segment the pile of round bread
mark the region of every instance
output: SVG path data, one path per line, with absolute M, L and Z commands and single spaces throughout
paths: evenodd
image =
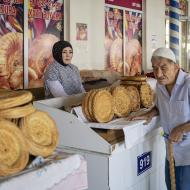
M 37 110 L 33 107 L 32 102 L 33 96 L 29 91 L 21 90 L 23 91 L 0 90 L 0 154 L 0 176 L 6 176 L 17 173 L 25 168 L 29 161 L 29 155 L 40 156 L 46 157 L 52 154 L 58 142 L 58 131 L 55 123 L 53 119 L 45 112 Z
M 124 117 L 128 116 L 131 112 L 135 112 L 143 108 L 150 108 L 153 104 L 153 91 L 150 86 L 146 81 L 146 77 L 142 76 L 136 77 L 121 77 L 121 85 L 108 89 L 99 89 L 91 90 L 85 94 L 82 103 L 82 110 L 84 114 L 88 121 L 97 122 L 103 123 L 111 121 L 114 117 L 114 116 L 119 117 Z
M 145 76 L 140 75 L 138 76 L 125 76 L 121 77 L 120 84 L 125 87 L 132 86 L 136 87 L 139 93 L 140 97 L 140 103 L 142 108 L 150 108 L 153 104 L 154 97 L 154 93 L 151 87 L 147 82 L 147 77 Z

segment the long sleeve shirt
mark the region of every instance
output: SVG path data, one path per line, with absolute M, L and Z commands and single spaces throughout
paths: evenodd
M 55 97 L 67 95 L 71 95 L 85 92 L 85 91 L 82 84 L 79 71 L 77 67 L 75 65 L 71 64 L 64 66 L 56 62 L 48 66 L 48 68 L 45 73 L 44 78 L 45 96 L 48 97 Z

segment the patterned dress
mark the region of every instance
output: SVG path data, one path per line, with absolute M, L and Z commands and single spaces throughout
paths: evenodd
M 72 64 L 68 64 L 67 66 L 63 66 L 57 62 L 52 63 L 54 64 L 50 64 L 46 71 L 44 76 L 44 80 L 45 96 L 48 97 L 53 97 L 53 95 L 51 93 L 47 83 L 49 81 L 59 81 L 61 84 L 66 94 L 69 95 L 81 93 L 85 91 L 82 85 L 79 69 L 74 65 Z

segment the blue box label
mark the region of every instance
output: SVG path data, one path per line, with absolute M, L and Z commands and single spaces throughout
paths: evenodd
M 137 175 L 139 175 L 146 171 L 147 170 L 152 167 L 152 152 L 150 151 L 151 152 L 146 152 L 141 155 L 137 157 Z

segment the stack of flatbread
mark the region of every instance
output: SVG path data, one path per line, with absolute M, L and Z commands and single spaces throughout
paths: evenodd
M 150 108 L 153 104 L 154 95 L 153 90 L 152 90 L 150 85 L 149 85 L 146 80 L 147 78 L 148 77 L 141 75 L 137 76 L 125 76 L 121 77 L 121 81 L 120 84 L 126 87 L 128 90 L 129 91 L 131 90 L 129 86 L 132 86 L 137 88 L 139 92 L 140 98 L 140 103 L 141 107 L 148 108 Z M 136 110 L 134 109 L 134 111 L 138 111 Z
M 140 86 L 147 83 L 146 81 L 147 77 L 142 75 L 138 75 L 140 76 L 122 76 L 120 79 L 120 84 L 124 86 L 134 86 L 138 88 L 140 88 Z
M 104 123 L 112 120 L 114 116 L 119 117 L 124 117 L 128 116 L 131 111 L 136 111 L 141 108 L 140 107 L 140 99 L 138 90 L 134 87 L 129 87 L 131 91 L 127 90 L 124 86 L 117 86 L 110 89 L 98 89 L 87 92 L 82 102 L 82 109 L 83 113 L 88 121 Z
M 92 90 L 86 93 L 86 94 L 82 102 L 82 109 L 83 113 L 88 120 L 91 121 L 103 123 L 108 122 L 112 119 L 114 115 L 113 106 L 113 98 L 111 94 L 108 90 L 100 89 L 98 90 Z
M 28 162 L 29 158 L 29 153 L 36 156 L 40 155 L 45 157 L 51 155 L 55 148 L 58 142 L 58 132 L 55 123 L 51 117 L 47 113 L 37 110 L 33 107 L 32 102 L 33 97 L 30 91 L 21 90 L 23 91 L 0 90 L 0 154 L 0 176 L 5 176 L 16 173 L 20 171 L 25 168 Z
M 153 101 L 154 97 L 153 91 L 149 85 L 146 80 L 146 76 L 125 76 L 121 78 L 121 85 L 112 87 L 113 88 L 90 90 L 92 91 L 87 92 L 82 102 L 82 109 L 83 113 L 88 121 L 104 123 L 104 122 L 108 122 L 113 119 L 114 116 L 119 117 L 124 117 L 128 116 L 131 112 L 135 112 L 140 110 L 140 108 L 149 108 L 153 105 Z

